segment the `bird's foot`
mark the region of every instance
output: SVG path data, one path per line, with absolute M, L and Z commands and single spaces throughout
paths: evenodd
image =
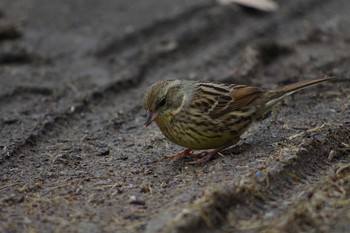
M 197 158 L 196 160 L 189 162 L 187 163 L 192 165 L 196 164 L 200 164 L 205 163 L 209 161 L 218 154 L 219 151 L 217 150 L 213 150 L 211 151 L 206 151 L 196 154 L 191 154 L 195 156 L 190 156 L 193 158 Z
M 183 158 L 187 156 L 190 156 L 194 153 L 190 152 L 193 150 L 189 149 L 186 149 L 182 151 L 177 153 L 168 155 L 164 155 L 163 158 Z
M 162 156 L 165 158 L 181 158 L 179 159 L 186 157 L 194 158 L 199 159 L 203 159 L 201 158 L 205 157 L 208 152 L 204 151 L 205 152 L 196 153 L 192 153 L 192 150 L 190 149 L 186 149 L 182 151 L 174 154 L 166 155 Z
M 186 157 L 194 158 L 196 160 L 187 163 L 190 164 L 199 164 L 208 162 L 210 160 L 218 154 L 221 149 L 222 148 L 218 149 L 217 149 L 209 151 L 205 151 L 198 153 L 192 153 L 192 150 L 190 149 L 186 149 L 178 153 L 162 156 L 165 158 L 181 158 L 179 159 Z

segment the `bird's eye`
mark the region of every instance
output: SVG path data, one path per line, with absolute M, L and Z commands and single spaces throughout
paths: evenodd
M 162 99 L 161 100 L 158 105 L 159 107 L 163 107 L 166 103 L 166 99 L 164 98 Z

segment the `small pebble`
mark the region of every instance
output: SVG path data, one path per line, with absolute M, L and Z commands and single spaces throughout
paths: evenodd
M 145 202 L 143 198 L 141 197 L 139 197 L 135 195 L 131 195 L 129 199 L 129 203 L 131 204 L 140 205 L 145 205 Z
M 257 171 L 256 174 L 256 178 L 261 178 L 262 177 L 262 173 L 259 171 Z
M 108 148 L 107 150 L 101 151 L 96 154 L 96 156 L 106 156 L 110 154 L 110 150 Z

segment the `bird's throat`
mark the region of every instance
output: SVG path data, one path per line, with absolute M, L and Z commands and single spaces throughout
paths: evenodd
M 174 115 L 170 112 L 166 112 L 162 114 L 161 114 L 157 117 L 156 122 L 159 127 L 165 126 L 165 125 L 169 124 L 172 119 Z

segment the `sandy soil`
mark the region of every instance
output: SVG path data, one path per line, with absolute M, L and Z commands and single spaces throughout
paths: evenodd
M 348 0 L 313 0 L 277 1 L 280 7 L 275 13 L 265 13 L 236 6 L 219 6 L 212 1 L 198 0 L 99 1 L 85 0 L 1 0 L 0 6 L 0 232 L 259 232 L 347 232 L 350 216 L 350 7 Z M 196 79 L 255 85 L 266 89 L 314 77 L 322 74 L 334 76 L 334 80 L 302 91 L 285 100 L 266 117 L 253 125 L 237 145 L 223 152 L 222 156 L 203 165 L 191 166 L 181 159 L 163 160 L 162 156 L 182 149 L 167 141 L 155 125 L 144 129 L 145 114 L 142 105 L 144 91 L 153 82 L 168 79 Z

